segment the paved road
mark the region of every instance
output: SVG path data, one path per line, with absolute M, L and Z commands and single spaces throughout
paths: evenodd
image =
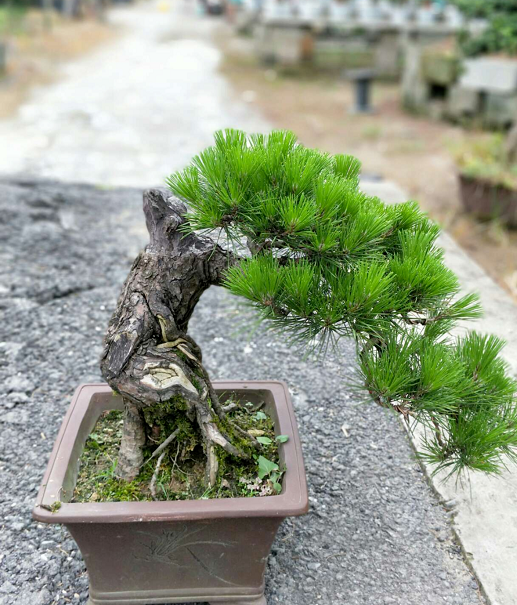
M 188 162 L 192 155 L 209 144 L 214 130 L 230 126 L 255 131 L 265 131 L 269 126 L 245 104 L 234 100 L 227 84 L 217 70 L 221 53 L 209 42 L 215 21 L 196 16 L 193 6 L 178 0 L 169 12 L 160 12 L 154 3 L 149 1 L 136 7 L 116 9 L 110 13 L 110 20 L 124 33 L 121 38 L 96 52 L 63 68 L 61 80 L 56 85 L 36 90 L 15 119 L 0 123 L 0 173 L 39 175 L 71 181 L 110 185 L 144 186 L 163 183 L 164 176 Z
M 403 605 L 445 604 L 478 605 L 483 602 L 451 533 L 448 514 L 429 490 L 398 421 L 374 405 L 361 405 L 344 383 L 353 376 L 354 351 L 345 347 L 341 356 L 322 363 L 303 360 L 283 342 L 258 330 L 248 341 L 240 330 L 243 313 L 236 300 L 216 287 L 205 294 L 191 323 L 193 335 L 203 347 L 207 364 L 214 377 L 287 379 L 294 396 L 306 458 L 311 500 L 310 515 L 284 525 L 269 561 L 267 587 L 269 602 L 296 605 L 324 603 L 354 605 L 398 604 Z M 43 605 L 87 602 L 87 578 L 80 554 L 64 531 L 30 522 L 30 511 L 59 423 L 75 386 L 82 381 L 98 379 L 97 363 L 102 334 L 133 256 L 145 242 L 139 190 L 68 186 L 13 180 L 0 183 L 0 241 L 5 243 L 0 252 L 0 307 L 4 316 L 0 326 L 0 510 L 2 529 L 0 540 L 0 605 Z M 104 185 L 153 185 L 210 141 L 213 129 L 229 125 L 255 130 L 269 128 L 249 107 L 235 101 L 217 71 L 218 51 L 209 43 L 210 22 L 199 20 L 182 6 L 169 13 L 158 12 L 152 3 L 112 13 L 126 31 L 118 41 L 94 55 L 70 65 L 60 83 L 36 93 L 17 118 L 0 125 L 0 171 L 28 173 Z

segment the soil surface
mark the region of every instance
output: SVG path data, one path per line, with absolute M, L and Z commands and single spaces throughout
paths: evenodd
M 348 385 L 354 376 L 355 351 L 345 343 L 339 355 L 323 361 L 305 359 L 282 340 L 260 329 L 250 331 L 248 311 L 225 290 L 213 287 L 204 294 L 191 320 L 191 333 L 203 349 L 205 365 L 214 378 L 287 380 L 293 396 L 307 469 L 311 509 L 307 516 L 283 523 L 268 562 L 266 589 L 269 604 L 312 605 L 319 603 L 426 605 L 433 604 L 479 605 L 484 602 L 451 531 L 452 516 L 435 498 L 414 458 L 405 432 L 395 415 L 359 399 Z M 30 513 L 61 421 L 77 384 L 100 380 L 98 367 L 102 337 L 124 279 L 138 250 L 145 242 L 140 189 L 103 190 L 95 187 L 37 181 L 4 180 L 0 185 L 0 239 L 3 243 L 0 261 L 0 307 L 4 318 L 0 325 L 0 510 L 2 529 L 0 536 L 0 605 L 86 604 L 88 592 L 88 579 L 84 563 L 73 540 L 63 528 L 32 522 Z
M 249 402 L 240 401 L 236 408 L 228 412 L 227 418 L 234 421 L 261 441 L 262 447 L 261 453 L 247 459 L 224 458 L 224 467 L 220 467 L 217 484 L 210 488 L 206 488 L 205 475 L 206 456 L 201 445 L 201 437 L 197 428 L 184 416 L 175 424 L 174 433 L 179 432 L 161 454 L 157 447 L 147 448 L 143 466 L 137 477 L 129 483 L 115 476 L 122 434 L 123 412 L 115 410 L 103 414 L 97 421 L 85 444 L 79 463 L 79 474 L 71 502 L 107 502 L 164 500 L 168 501 L 181 500 L 273 496 L 281 489 L 283 469 L 279 466 L 279 444 L 275 439 L 273 420 L 263 411 Z M 260 462 L 270 464 L 273 475 L 259 476 Z M 159 447 L 170 434 L 165 433 L 157 443 Z
M 220 70 L 230 81 L 243 101 L 260 111 L 274 127 L 292 129 L 304 144 L 333 153 L 347 153 L 357 156 L 363 164 L 363 172 L 389 179 L 400 185 L 412 199 L 416 199 L 490 275 L 517 299 L 517 230 L 509 230 L 497 222 L 478 222 L 465 213 L 460 200 L 458 178 L 453 156 L 455 147 L 477 137 L 491 136 L 485 133 L 409 114 L 401 108 L 400 88 L 394 84 L 375 82 L 373 86 L 373 115 L 353 114 L 354 94 L 351 84 L 340 74 L 289 73 L 259 64 L 254 54 L 252 38 L 240 37 L 226 24 L 221 22 L 214 36 L 225 57 Z

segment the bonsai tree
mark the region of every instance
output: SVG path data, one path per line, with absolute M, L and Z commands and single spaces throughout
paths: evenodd
M 187 425 L 203 446 L 206 457 L 206 484 L 212 487 L 218 478 L 219 459 L 251 457 L 261 444 L 228 417 L 203 366 L 201 350 L 188 333 L 189 320 L 202 293 L 211 285 L 221 285 L 250 302 L 263 320 L 296 343 L 325 351 L 345 337 L 356 340 L 361 386 L 376 403 L 426 427 L 421 456 L 438 468 L 458 472 L 468 469 L 497 473 L 504 465 L 506 456 L 516 458 L 517 438 L 516 385 L 499 354 L 504 344 L 499 339 L 472 332 L 459 339 L 449 333 L 460 320 L 478 318 L 482 312 L 476 295 L 459 296 L 458 278 L 443 263 L 443 252 L 435 245 L 439 230 L 412 202 L 389 206 L 359 190 L 360 161 L 348 155 L 333 156 L 301 146 L 291 132 L 280 131 L 247 137 L 243 132 L 229 130 L 215 133 L 215 145 L 198 154 L 186 169 L 167 178 L 175 198 L 155 189 L 144 194 L 144 210 L 151 241 L 133 264 L 107 332 L 101 365 L 104 378 L 125 400 L 125 416 L 117 474 L 126 481 L 135 478 L 142 464 L 144 447 L 150 444 L 155 452 L 163 451 L 174 438 L 181 439 Z

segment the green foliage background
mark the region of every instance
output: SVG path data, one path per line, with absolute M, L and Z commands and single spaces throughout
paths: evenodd
M 468 469 L 499 473 L 506 456 L 517 457 L 517 386 L 499 355 L 504 343 L 495 337 L 471 333 L 460 339 L 449 334 L 460 320 L 477 318 L 482 313 L 476 295 L 460 296 L 458 278 L 443 263 L 443 251 L 435 244 L 440 228 L 426 217 L 415 202 L 387 206 L 380 199 L 363 194 L 359 187 L 360 162 L 352 156 L 333 156 L 301 146 L 291 132 L 281 131 L 247 137 L 242 131 L 229 130 L 215 133 L 215 144 L 194 158 L 190 166 L 167 179 L 172 191 L 189 201 L 188 230 L 223 229 L 230 240 L 247 240 L 252 255 L 227 270 L 225 285 L 232 292 L 247 299 L 265 321 L 300 344 L 324 348 L 344 337 L 356 340 L 362 386 L 375 402 L 427 427 L 421 456 L 441 469 L 457 472 Z
M 454 4 L 469 18 L 485 18 L 488 22 L 488 27 L 483 33 L 474 36 L 465 31 L 460 34 L 460 44 L 464 52 L 468 56 L 500 52 L 512 55 L 517 54 L 517 0 L 454 0 Z

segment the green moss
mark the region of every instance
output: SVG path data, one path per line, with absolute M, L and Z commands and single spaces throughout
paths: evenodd
M 259 481 L 258 476 L 258 467 L 257 462 L 258 456 L 262 455 L 276 464 L 280 464 L 278 448 L 278 444 L 275 440 L 274 425 L 272 419 L 266 414 L 247 409 L 246 402 L 228 414 L 229 423 L 216 419 L 219 429 L 230 438 L 232 443 L 249 456 L 248 458 L 235 458 L 219 447 L 217 454 L 219 465 L 217 484 L 214 489 L 215 497 L 252 497 L 264 495 L 272 495 L 274 491 L 268 481 Z M 236 423 L 245 431 L 252 431 L 259 432 L 260 436 L 268 438 L 272 443 L 262 446 L 260 452 L 251 446 L 249 441 L 239 432 L 235 430 L 232 423 Z
M 190 379 L 192 384 L 196 389 L 198 392 L 198 393 L 200 392 L 202 387 L 201 386 L 200 382 L 193 376 L 191 376 Z
M 186 414 L 188 407 L 183 397 L 177 396 L 166 402 L 161 403 L 143 410 L 143 414 L 151 441 L 158 445 L 164 441 L 172 432 L 179 428 L 180 430 L 177 436 L 176 441 L 181 443 L 191 451 L 202 442 L 197 425 L 188 418 Z M 152 449 L 147 454 L 152 454 Z
M 144 418 L 155 445 L 144 450 L 145 459 L 149 459 L 154 449 L 179 427 L 180 432 L 168 448 L 161 464 L 156 483 L 158 500 L 177 500 L 207 498 L 248 497 L 275 494 L 268 480 L 259 480 L 257 459 L 260 454 L 279 465 L 278 444 L 275 440 L 273 420 L 264 413 L 256 413 L 249 404 L 244 403 L 228 414 L 230 421 L 238 423 L 243 430 L 258 431 L 271 440 L 270 444 L 263 445 L 260 452 L 251 447 L 249 441 L 234 428 L 231 422 L 216 421 L 220 429 L 231 439 L 234 444 L 248 455 L 247 459 L 231 456 L 221 448 L 217 448 L 219 468 L 216 486 L 209 490 L 204 486 L 205 456 L 197 424 L 189 420 L 186 414 L 187 406 L 182 398 L 176 398 L 144 411 Z M 123 421 L 123 412 L 113 411 L 101 416 L 86 442 L 80 461 L 79 474 L 72 501 L 78 502 L 99 501 L 139 501 L 152 500 L 149 485 L 156 466 L 156 457 L 145 464 L 136 479 L 131 482 L 121 481 L 115 475 Z

